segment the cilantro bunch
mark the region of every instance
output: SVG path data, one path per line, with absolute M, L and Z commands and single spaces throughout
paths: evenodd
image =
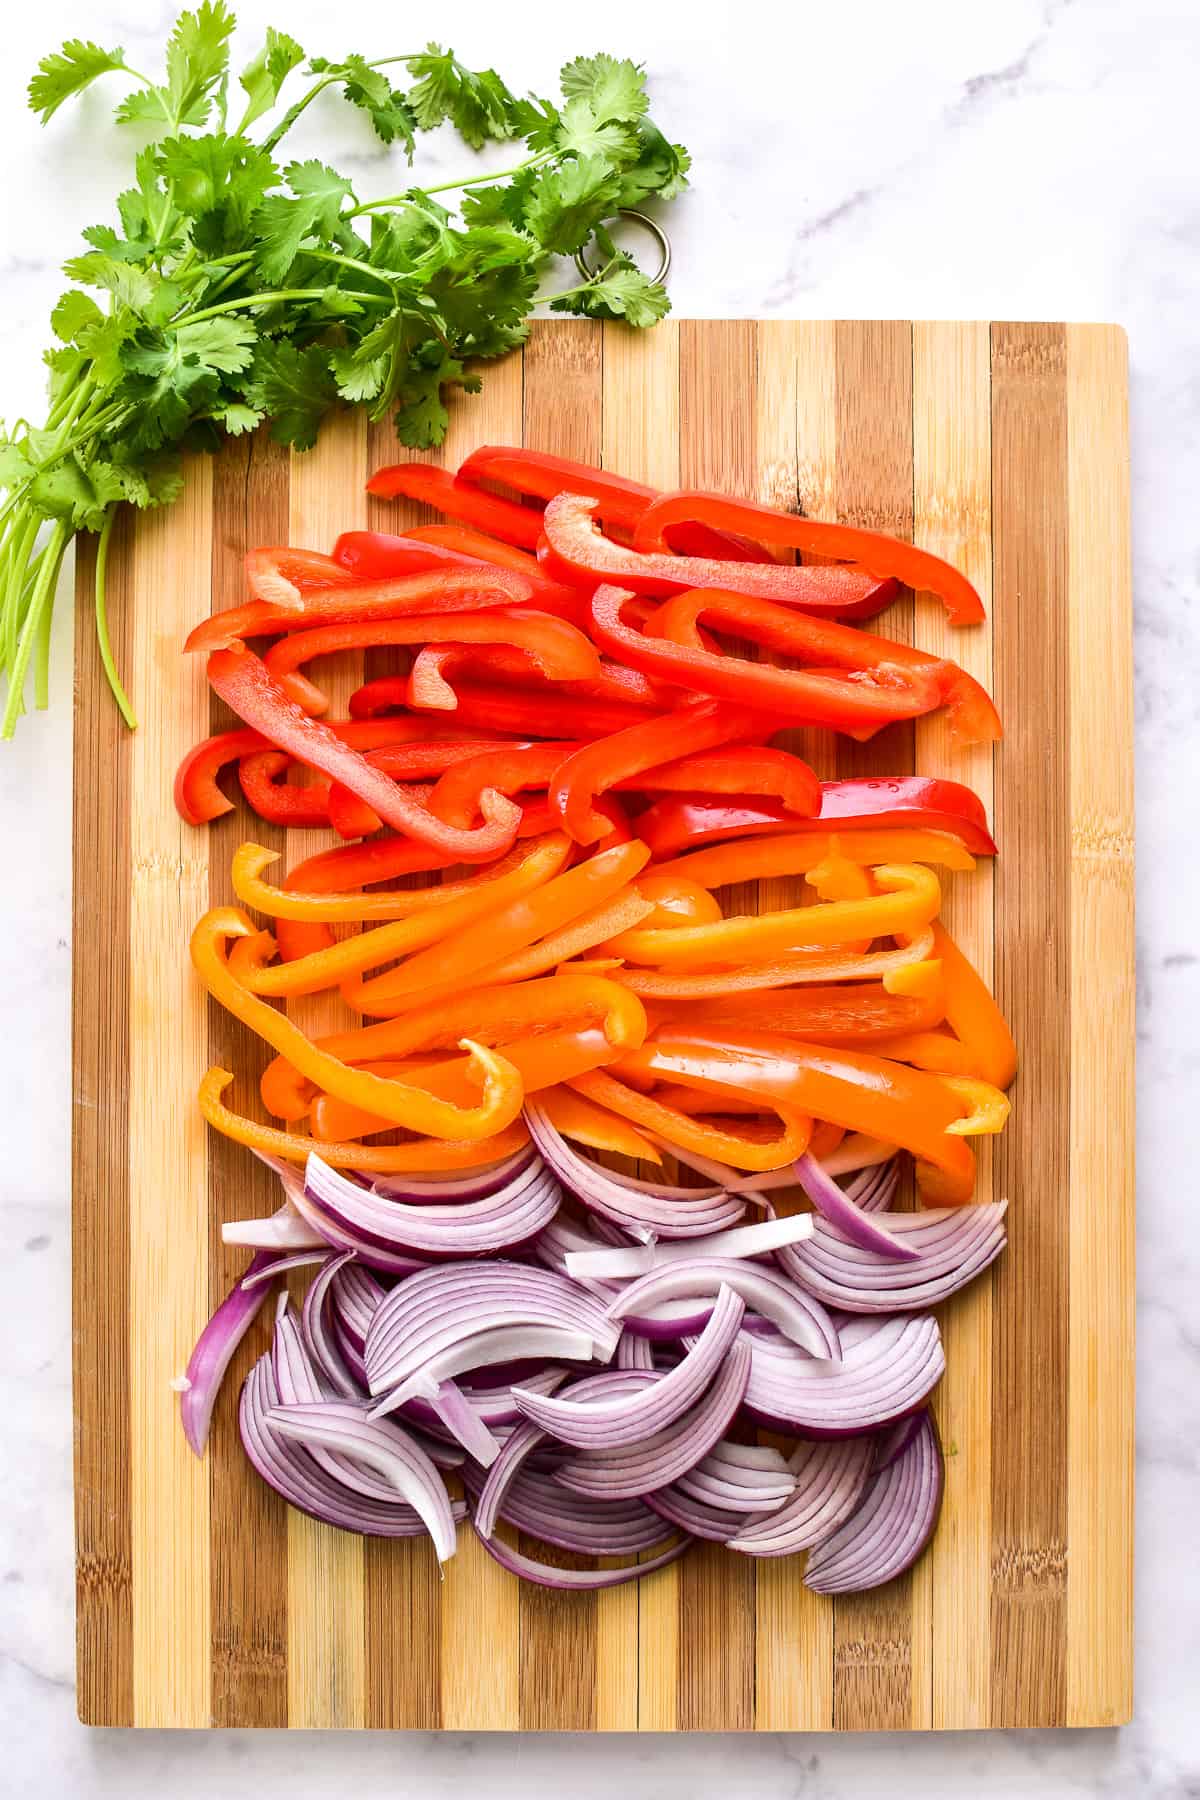
M 309 57 L 288 34 L 268 29 L 265 44 L 230 84 L 229 41 L 236 20 L 222 0 L 207 0 L 175 21 L 160 82 L 129 66 L 123 52 L 75 39 L 41 61 L 28 93 L 43 122 L 99 77 L 115 73 L 128 85 L 115 117 L 151 139 L 135 156 L 133 184 L 116 199 L 117 222 L 85 230 L 86 249 L 64 265 L 72 285 L 52 311 L 48 418 L 39 430 L 21 421 L 0 442 L 0 669 L 8 681 L 0 736 L 12 736 L 32 661 L 36 705 L 46 705 L 51 608 L 63 554 L 77 530 L 98 531 L 97 624 L 105 670 L 128 723 L 134 722 L 109 652 L 103 586 L 110 528 L 121 501 L 143 508 L 169 503 L 180 492 L 179 449 L 208 449 L 269 419 L 274 437 L 301 450 L 314 444 L 323 414 L 341 402 L 368 404 L 373 418 L 393 414 L 399 439 L 413 448 L 438 444 L 446 432 L 446 390 L 480 386 L 468 363 L 502 355 L 524 340 L 533 306 L 651 326 L 670 308 L 666 293 L 614 247 L 605 226 L 622 208 L 674 196 L 686 185 L 687 155 L 650 121 L 642 69 L 605 54 L 578 58 L 562 69 L 560 98 L 517 97 L 493 70 L 472 71 L 438 46 L 383 59 Z M 413 156 L 417 134 L 449 122 L 473 151 L 496 139 L 523 143 L 523 158 L 502 172 L 361 200 L 351 181 L 318 160 L 284 162 L 281 143 L 316 95 L 330 87 L 367 115 L 380 140 Z M 541 290 L 552 257 L 578 252 L 594 237 L 603 257 L 594 277 L 551 295 Z M 454 211 L 436 196 L 457 193 Z M 297 96 L 282 110 L 285 85 Z

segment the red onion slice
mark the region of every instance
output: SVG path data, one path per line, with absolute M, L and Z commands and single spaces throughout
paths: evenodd
M 825 1594 L 860 1591 L 882 1585 L 910 1567 L 924 1549 L 936 1525 L 943 1490 L 943 1461 L 932 1414 L 923 1412 L 920 1428 L 902 1454 L 871 1478 L 860 1505 L 840 1527 L 810 1551 L 804 1582 L 814 1592 Z
M 565 1569 L 540 1563 L 526 1556 L 500 1539 L 480 1532 L 476 1525 L 476 1534 L 487 1553 L 505 1570 L 537 1585 L 556 1590 L 584 1592 L 601 1590 L 640 1580 L 649 1574 L 680 1559 L 693 1541 L 688 1537 L 652 1559 L 625 1568 L 588 1571 Z
M 361 1356 L 371 1318 L 385 1297 L 387 1290 L 357 1260 L 345 1263 L 334 1273 L 330 1288 L 330 1299 L 335 1322 L 354 1344 Z
M 467 1401 L 461 1390 L 452 1379 L 447 1378 L 440 1382 L 429 1404 L 446 1429 L 481 1466 L 488 1467 L 500 1453 L 500 1444 L 479 1414 Z
M 222 1242 L 226 1244 L 283 1251 L 328 1250 L 326 1240 L 289 1206 L 266 1218 L 224 1222 L 221 1228 Z
M 666 1543 L 674 1534 L 669 1525 L 639 1500 L 606 1502 L 571 1494 L 556 1486 L 548 1476 L 525 1465 L 508 1486 L 499 1515 L 505 1522 L 559 1549 L 595 1556 L 618 1556 L 645 1552 Z M 482 1486 L 478 1474 L 468 1467 L 462 1479 L 469 1492 L 477 1494 Z
M 187 1442 L 196 1455 L 202 1458 L 208 1439 L 214 1407 L 225 1375 L 237 1349 L 255 1319 L 267 1295 L 267 1285 L 246 1288 L 245 1279 L 272 1269 L 280 1259 L 279 1252 L 261 1251 L 253 1257 L 246 1272 L 213 1313 L 192 1350 L 180 1388 L 180 1419 Z
M 354 1252 L 346 1252 L 340 1257 L 330 1259 L 310 1284 L 303 1301 L 301 1324 L 305 1347 L 319 1374 L 330 1386 L 333 1391 L 351 1400 L 362 1399 L 362 1391 L 342 1357 L 326 1316 L 326 1305 L 332 1282 L 338 1272 L 353 1256 Z
M 569 1250 L 564 1257 L 566 1273 L 574 1279 L 591 1277 L 603 1280 L 633 1279 L 665 1264 L 685 1261 L 698 1255 L 732 1259 L 752 1259 L 805 1240 L 813 1234 L 813 1219 L 805 1213 L 732 1228 L 699 1240 L 694 1238 L 623 1247 Z
M 468 1333 L 426 1360 L 423 1366 L 385 1394 L 369 1412 L 373 1420 L 398 1409 L 414 1398 L 435 1399 L 439 1386 L 454 1376 L 486 1367 L 528 1358 L 586 1362 L 592 1358 L 595 1345 L 591 1336 L 561 1327 L 525 1324 Z M 520 1406 L 519 1393 L 531 1391 L 513 1388 L 512 1393 Z
M 495 1192 L 537 1159 L 533 1145 L 526 1145 L 508 1157 L 487 1167 L 464 1173 L 422 1176 L 375 1176 L 370 1183 L 371 1191 L 378 1196 L 399 1201 L 419 1201 L 427 1198 L 435 1201 L 476 1200 Z
M 417 1510 L 431 1538 L 439 1561 L 445 1563 L 456 1551 L 456 1534 L 449 1496 L 438 1472 L 426 1453 L 392 1421 L 369 1421 L 358 1407 L 341 1401 L 327 1401 L 315 1405 L 275 1406 L 266 1413 L 266 1423 L 280 1434 L 304 1445 L 319 1445 L 347 1454 L 377 1470 L 395 1485 L 397 1498 Z
M 669 1486 L 645 1495 L 645 1504 L 670 1524 L 692 1536 L 719 1543 L 727 1543 L 739 1534 L 749 1521 L 749 1515 L 732 1513 L 706 1504 L 681 1493 L 675 1486 Z
M 794 1494 L 796 1481 L 779 1451 L 762 1447 L 773 1461 L 765 1466 L 744 1460 L 738 1453 L 749 1447 L 720 1441 L 709 1453 L 676 1481 L 675 1488 L 679 1494 L 721 1510 L 737 1513 L 759 1515 L 775 1511 Z
M 785 1336 L 813 1357 L 837 1360 L 841 1353 L 837 1331 L 825 1308 L 774 1270 L 733 1260 L 697 1255 L 682 1262 L 664 1265 L 626 1286 L 608 1308 L 609 1318 L 624 1321 L 629 1330 L 645 1330 L 647 1309 L 661 1302 L 714 1294 L 722 1283 L 740 1295 L 746 1306 L 778 1327 Z
M 766 1517 L 753 1520 L 729 1541 L 731 1548 L 761 1557 L 777 1557 L 801 1551 L 833 1533 L 856 1508 L 871 1473 L 874 1450 L 871 1437 L 855 1437 L 837 1440 L 800 1443 L 788 1460 L 797 1484 L 794 1494 L 783 1506 Z
M 816 1436 L 854 1436 L 888 1423 L 914 1410 L 924 1401 L 944 1372 L 944 1357 L 937 1320 L 929 1314 L 855 1321 L 869 1328 L 860 1334 L 841 1327 L 843 1358 L 841 1364 L 816 1363 L 784 1341 L 754 1337 L 751 1376 L 743 1406 L 751 1415 L 769 1427 Z
M 847 1312 L 886 1314 L 936 1305 L 972 1281 L 998 1257 L 1005 1246 L 1004 1203 L 988 1203 L 924 1212 L 894 1214 L 889 1217 L 889 1231 L 906 1246 L 910 1259 L 902 1264 L 851 1241 L 844 1232 L 823 1219 L 808 1242 L 783 1248 L 775 1254 L 778 1262 L 796 1283 L 828 1305 Z
M 448 1204 L 426 1201 L 416 1204 L 380 1197 L 356 1184 L 312 1153 L 305 1168 L 305 1195 L 319 1212 L 334 1229 L 389 1251 L 412 1251 L 425 1256 L 454 1257 L 482 1256 L 529 1242 L 553 1218 L 561 1203 L 561 1189 L 543 1165 L 526 1157 L 511 1177 L 479 1198 L 455 1200 Z
M 796 1175 L 805 1194 L 819 1214 L 842 1233 L 849 1241 L 886 1257 L 915 1260 L 919 1253 L 896 1237 L 885 1227 L 863 1213 L 811 1155 L 805 1154 L 794 1165 Z
M 655 1368 L 653 1348 L 650 1339 L 628 1332 L 623 1332 L 617 1347 L 616 1358 L 617 1368 L 622 1371 L 644 1371 L 653 1372 Z
M 721 1285 L 710 1319 L 692 1351 L 651 1387 L 633 1397 L 589 1404 L 572 1397 L 572 1390 L 561 1396 L 542 1397 L 518 1388 L 513 1391 L 523 1412 L 554 1437 L 583 1449 L 613 1449 L 636 1442 L 673 1423 L 701 1397 L 733 1346 L 745 1310 L 743 1301 L 729 1285 Z

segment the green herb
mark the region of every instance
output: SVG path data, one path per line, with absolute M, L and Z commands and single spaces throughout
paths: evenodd
M 332 406 L 365 403 L 376 418 L 392 415 L 402 444 L 435 446 L 446 433 L 448 390 L 479 388 L 471 363 L 500 356 L 525 340 L 533 306 L 649 327 L 670 309 L 666 292 L 614 246 L 604 226 L 624 207 L 675 196 L 686 184 L 689 157 L 650 121 L 642 69 L 602 53 L 566 65 L 559 98 L 517 97 L 494 70 L 473 71 L 437 44 L 389 58 L 310 58 L 289 35 L 275 30 L 231 84 L 228 47 L 235 20 L 223 0 L 205 0 L 175 21 L 159 81 L 129 66 L 123 52 L 75 39 L 41 61 L 28 95 L 42 122 L 97 79 L 115 77 L 126 87 L 115 114 L 152 141 L 133 158 L 133 182 L 116 200 L 116 219 L 85 230 L 86 249 L 64 265 L 72 285 L 50 315 L 57 346 L 47 352 L 50 406 L 44 426 L 0 432 L 0 669 L 8 682 L 0 735 L 13 735 L 32 661 L 37 704 L 44 704 L 50 619 L 61 560 L 76 531 L 100 532 L 102 570 L 117 505 L 166 505 L 179 493 L 178 451 L 211 448 L 268 420 L 276 439 L 306 450 Z M 520 143 L 523 154 L 504 170 L 370 200 L 321 160 L 285 161 L 278 148 L 315 96 L 330 87 L 365 114 L 378 138 L 412 156 L 417 135 L 448 123 L 474 151 L 493 140 Z M 553 256 L 577 252 L 594 239 L 603 255 L 595 275 L 560 292 L 542 290 Z M 102 577 L 97 584 L 97 623 L 104 669 L 126 720 L 134 721 L 110 654 Z M 436 196 L 457 195 L 455 212 Z

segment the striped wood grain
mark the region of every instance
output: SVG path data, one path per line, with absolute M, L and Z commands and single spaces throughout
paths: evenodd
M 292 457 L 258 437 L 192 469 L 186 500 L 169 513 L 121 527 L 110 577 L 114 643 L 142 710 L 142 730 L 125 735 L 102 690 L 87 606 L 80 606 L 76 729 L 75 1224 L 79 1707 L 90 1723 L 495 1729 L 899 1729 L 1120 1722 L 1130 1711 L 1132 1440 L 1132 1047 L 1129 553 L 1124 338 L 1109 327 L 819 322 L 668 322 L 650 334 L 557 320 L 539 324 L 524 355 L 488 370 L 482 395 L 455 405 L 444 460 L 456 462 L 479 442 L 520 439 L 658 483 L 717 487 L 910 536 L 964 566 L 991 604 L 987 627 L 954 632 L 931 597 L 902 597 L 882 627 L 956 657 L 996 692 L 1009 732 L 1000 751 L 956 751 L 938 718 L 853 748 L 804 732 L 796 740 L 824 773 L 911 769 L 968 780 L 994 811 L 1002 858 L 946 881 L 945 919 L 1009 1010 L 1024 1055 L 1010 1128 L 980 1168 L 980 1195 L 1010 1198 L 1012 1243 L 993 1277 L 943 1309 L 949 1370 L 935 1401 L 948 1458 L 944 1514 L 931 1554 L 888 1590 L 831 1604 L 807 1593 L 794 1560 L 750 1565 L 705 1547 L 640 1587 L 575 1598 L 518 1588 L 465 1533 L 443 1578 L 426 1545 L 361 1543 L 288 1514 L 249 1472 L 236 1443 L 236 1382 L 267 1338 L 265 1320 L 238 1356 L 203 1466 L 182 1447 L 170 1386 L 203 1319 L 239 1271 L 219 1224 L 270 1204 L 270 1181 L 246 1153 L 202 1134 L 192 1100 L 200 1068 L 216 1060 L 235 1073 L 234 1103 L 254 1111 L 262 1051 L 194 991 L 182 954 L 188 928 L 206 904 L 227 900 L 230 850 L 247 834 L 297 860 L 324 835 L 274 832 L 239 809 L 203 834 L 179 825 L 170 806 L 169 771 L 186 745 L 229 719 L 176 648 L 197 615 L 241 598 L 240 558 L 253 544 L 289 538 L 321 548 L 354 524 L 397 530 L 430 514 L 363 496 L 366 470 L 399 454 L 387 425 L 343 417 L 311 456 Z M 340 705 L 356 680 L 400 667 L 394 652 L 372 652 L 321 673 Z M 765 904 L 796 903 L 802 883 L 772 882 Z M 312 1026 L 333 1015 L 321 998 L 295 1009 Z M 91 561 L 81 555 L 80 600 L 90 598 Z

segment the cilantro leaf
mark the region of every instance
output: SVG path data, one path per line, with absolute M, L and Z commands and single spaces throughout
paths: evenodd
M 90 41 L 72 39 L 64 43 L 60 52 L 43 56 L 28 86 L 29 105 L 39 116 L 44 125 L 69 97 L 82 91 L 101 75 L 108 72 L 126 70 L 123 49 L 105 50 Z
M 63 265 L 64 273 L 72 280 L 86 286 L 104 289 L 112 293 L 118 302 L 138 311 L 149 305 L 155 292 L 156 279 L 151 273 L 99 251 L 92 251 L 71 259 Z
M 11 439 L 0 427 L 0 489 L 9 489 L 28 478 L 33 471 L 25 447 L 21 442 Z
M 275 104 L 287 76 L 303 61 L 305 53 L 300 45 L 287 34 L 268 26 L 264 46 L 243 70 L 239 78 L 240 85 L 248 96 L 248 104 L 239 126 L 241 134 Z
M 53 310 L 51 316 L 51 327 L 63 343 L 74 343 L 89 328 L 101 323 L 105 316 L 96 302 L 80 290 L 72 289 L 62 295 Z
M 644 69 L 627 59 L 616 59 L 609 55 L 601 53 L 591 57 L 580 57 L 567 64 L 561 72 L 562 91 L 570 99 L 579 98 L 587 102 L 596 121 L 636 121 L 648 110 Z
M 530 232 L 545 249 L 558 254 L 570 254 L 582 248 L 597 225 L 614 211 L 620 191 L 620 178 L 603 157 L 584 157 L 541 172 L 536 180 L 525 211 L 525 221 Z
M 206 118 L 212 91 L 226 73 L 228 64 L 228 41 L 237 22 L 223 0 L 202 0 L 196 11 L 180 13 L 168 43 L 166 89 L 172 120 L 192 119 L 201 107 L 200 123 Z
M 337 390 L 329 365 L 329 351 L 317 345 L 302 349 L 285 340 L 260 342 L 245 389 L 246 400 L 272 420 L 272 437 L 301 450 L 310 448 L 315 441 L 321 416 L 336 402 Z
M 604 156 L 614 162 L 623 162 L 636 158 L 640 146 L 636 130 L 628 122 L 599 121 L 588 100 L 580 96 L 571 99 L 564 110 L 557 135 L 559 148 L 579 157 Z
M 430 326 L 427 316 L 416 314 L 404 307 L 397 307 L 376 323 L 353 351 L 335 351 L 331 360 L 339 391 L 348 401 L 379 400 L 374 417 L 385 411 L 400 380 L 407 360 L 413 349 L 429 336 Z
M 253 431 L 261 424 L 265 415 L 261 410 L 241 402 L 232 402 L 218 409 L 214 415 L 217 421 L 230 436 L 240 436 Z
M 196 137 L 167 137 L 157 149 L 157 165 L 180 214 L 192 220 L 192 244 L 205 255 L 217 256 L 244 246 L 253 219 L 271 188 L 278 182 L 278 172 L 270 156 L 243 137 L 219 132 Z
M 638 206 L 650 196 L 666 201 L 674 198 L 688 186 L 687 175 L 691 162 L 690 155 L 683 146 L 671 144 L 649 118 L 641 120 L 638 127 L 639 150 L 637 160 L 623 171 L 622 191 L 619 203 L 622 207 Z
M 348 101 L 366 112 L 378 137 L 385 143 L 401 142 L 411 163 L 415 145 L 416 118 L 406 96 L 394 89 L 383 71 L 373 68 L 362 55 L 352 54 L 339 63 L 314 58 L 312 68 L 327 75 L 344 76 L 343 94 Z
M 353 197 L 352 185 L 333 170 L 315 160 L 289 165 L 284 177 L 295 198 L 271 195 L 255 213 L 253 225 L 261 246 L 259 268 L 268 282 L 281 282 L 292 266 L 305 240 L 313 236 L 328 237 L 333 232 L 344 198 Z
M 475 73 L 465 68 L 451 52 L 431 41 L 424 52 L 408 59 L 409 71 L 419 79 L 406 98 L 419 128 L 431 130 L 449 119 L 470 147 L 479 149 L 488 138 L 505 139 L 514 135 L 515 98 L 493 69 Z
M 584 288 L 561 295 L 551 301 L 552 310 L 597 318 L 623 318 L 631 327 L 644 328 L 658 322 L 670 309 L 670 301 L 665 289 L 642 272 L 627 258 L 622 258 L 617 267 Z
M 31 485 L 31 498 L 46 516 L 67 521 L 76 529 L 99 530 L 111 505 L 124 498 L 123 484 L 110 463 L 98 459 L 85 466 L 77 456 L 70 456 L 52 468 L 40 471 Z
M 228 374 L 240 373 L 250 367 L 258 333 L 250 319 L 229 315 L 181 324 L 173 334 L 179 353 L 184 357 L 195 360 L 208 369 Z

